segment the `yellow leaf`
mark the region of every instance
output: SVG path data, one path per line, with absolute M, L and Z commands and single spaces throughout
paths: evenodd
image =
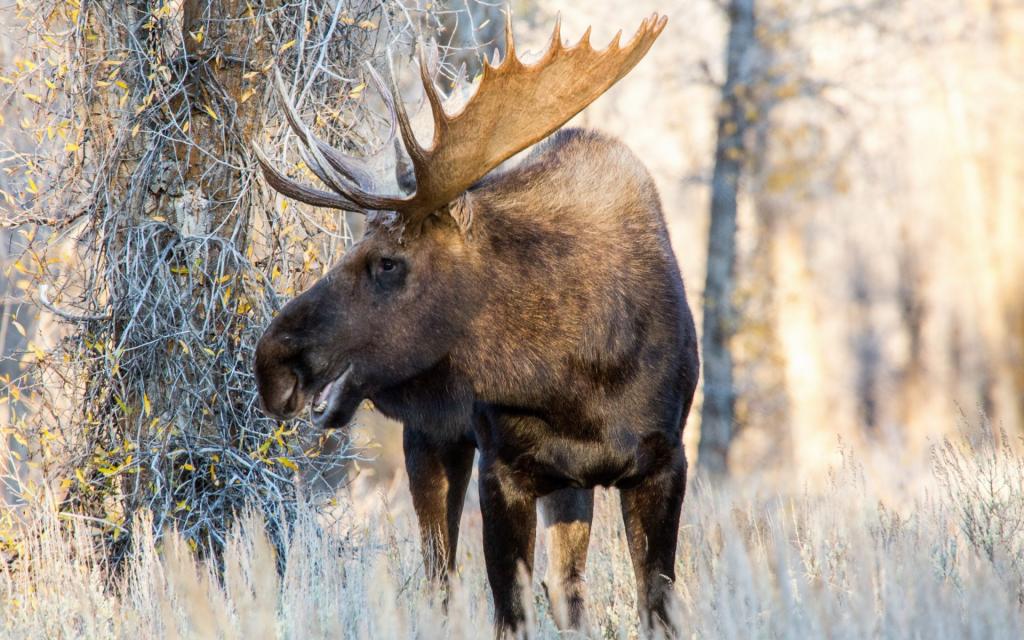
M 277 457 L 276 460 L 281 465 L 293 470 L 297 472 L 299 471 L 298 465 L 293 461 L 285 457 Z
M 366 82 L 361 83 L 349 92 L 349 97 L 354 98 L 359 97 L 366 87 Z
M 43 100 L 42 97 L 36 94 L 26 92 L 24 95 L 25 98 L 34 102 L 41 104 Z
M 73 152 L 79 150 L 80 146 L 76 143 L 72 143 L 70 142 L 65 144 L 65 151 L 69 152 Z
M 182 464 L 182 468 L 188 471 L 194 471 L 195 469 L 194 465 L 193 465 L 189 463 Z
M 296 40 L 292 39 L 282 45 L 279 49 L 279 54 L 291 48 L 296 44 Z
M 219 120 L 219 118 L 216 113 L 212 108 L 210 105 L 204 105 L 205 110 L 210 116 L 212 118 L 215 120 Z
M 143 400 L 143 406 L 145 417 L 149 417 L 151 413 L 151 404 L 149 399 L 148 394 L 144 393 Z
M 32 351 L 36 358 L 40 361 L 45 360 L 46 352 L 33 342 L 30 341 L 27 346 L 30 351 Z
M 27 189 L 30 193 L 34 194 L 38 194 L 38 187 L 34 180 L 30 177 L 28 180 L 28 185 Z
M 369 20 L 363 20 L 357 25 L 361 28 L 367 30 L 373 30 L 377 29 L 377 24 Z

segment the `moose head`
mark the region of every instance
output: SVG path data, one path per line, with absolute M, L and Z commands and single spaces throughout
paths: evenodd
M 389 90 L 371 69 L 371 77 L 384 99 L 411 162 L 416 187 L 410 194 L 379 195 L 367 167 L 316 138 L 300 120 L 277 73 L 275 85 L 287 119 L 298 137 L 307 166 L 329 190 L 309 187 L 283 175 L 257 146 L 254 151 L 269 184 L 282 194 L 309 204 L 368 214 L 365 234 L 322 279 L 283 307 L 259 341 L 254 368 L 265 411 L 279 418 L 293 417 L 312 400 L 314 421 L 321 426 L 339 426 L 348 421 L 361 400 L 430 369 L 453 352 L 471 352 L 491 290 L 489 274 L 496 240 L 473 231 L 500 210 L 501 191 L 487 193 L 486 202 L 474 195 L 474 186 L 505 160 L 550 135 L 622 78 L 645 54 L 665 27 L 666 19 L 655 14 L 643 21 L 633 39 L 621 46 L 619 33 L 604 51 L 594 51 L 589 42 L 589 28 L 576 46 L 564 47 L 557 23 L 547 52 L 534 64 L 524 64 L 515 53 L 510 18 L 506 22 L 506 57 L 496 66 L 486 62 L 476 92 L 458 113 L 448 114 L 421 54 L 419 64 L 422 83 L 433 118 L 433 141 L 425 148 L 417 140 L 393 79 Z

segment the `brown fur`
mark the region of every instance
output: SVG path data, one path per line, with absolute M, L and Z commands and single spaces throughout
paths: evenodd
M 287 305 L 269 327 L 257 350 L 256 373 L 266 410 L 281 417 L 293 415 L 330 382 L 347 373 L 332 389 L 328 408 L 317 421 L 324 426 L 344 425 L 361 398 L 371 398 L 383 412 L 406 423 L 406 454 L 418 515 L 428 523 L 423 542 L 445 547 L 432 572 L 453 564 L 461 504 L 474 444 L 481 451 L 480 476 L 486 557 L 499 628 L 517 628 L 524 616 L 516 578 L 519 564 L 531 567 L 536 499 L 561 490 L 606 485 L 620 487 L 644 619 L 668 620 L 676 533 L 687 468 L 680 438 L 696 385 L 698 368 L 695 330 L 652 180 L 640 162 L 619 141 L 588 131 L 562 130 L 540 146 L 516 168 L 487 177 L 449 205 L 414 226 L 383 212 L 370 217 L 366 234 L 322 280 Z M 562 564 L 570 567 L 586 556 L 584 528 L 558 527 L 572 552 Z M 572 521 L 590 520 L 579 516 L 589 491 L 561 507 Z M 441 489 L 417 486 L 445 476 Z

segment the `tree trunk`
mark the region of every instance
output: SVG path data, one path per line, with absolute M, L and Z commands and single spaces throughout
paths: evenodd
M 735 432 L 735 387 L 730 342 L 735 332 L 736 314 L 734 297 L 736 257 L 737 196 L 745 159 L 744 138 L 750 123 L 750 105 L 747 99 L 752 59 L 756 49 L 754 0 L 731 0 L 728 8 L 729 26 L 726 81 L 722 88 L 712 188 L 706 283 L 704 293 L 703 347 L 704 387 L 699 454 L 699 464 L 713 474 L 727 473 L 727 454 Z

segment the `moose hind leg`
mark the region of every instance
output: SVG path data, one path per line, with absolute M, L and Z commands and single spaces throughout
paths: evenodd
M 450 571 L 454 570 L 460 522 L 466 491 L 471 474 L 475 448 L 471 440 L 439 441 L 415 428 L 405 427 L 403 435 L 405 461 L 413 502 L 420 528 L 422 551 L 426 574 L 431 581 L 446 585 Z
M 546 532 L 548 556 L 548 564 L 544 586 L 555 622 L 559 629 L 586 630 L 586 586 L 584 576 L 593 514 L 594 494 L 592 489 L 569 489 L 556 491 L 539 499 L 539 507 Z
M 484 455 L 479 474 L 480 499 L 482 516 L 485 563 L 495 605 L 495 631 L 497 637 L 526 635 L 526 603 L 524 598 L 529 597 L 530 578 L 532 570 L 536 524 L 536 496 L 516 485 L 514 479 L 502 463 L 489 462 Z
M 638 608 L 643 625 L 649 629 L 659 628 L 670 637 L 679 635 L 671 622 L 670 611 L 678 602 L 674 588 L 675 574 L 675 559 L 681 509 L 686 486 L 686 460 L 681 446 L 672 455 L 672 460 L 659 471 L 620 491 L 622 511 L 626 535 L 636 579 Z

